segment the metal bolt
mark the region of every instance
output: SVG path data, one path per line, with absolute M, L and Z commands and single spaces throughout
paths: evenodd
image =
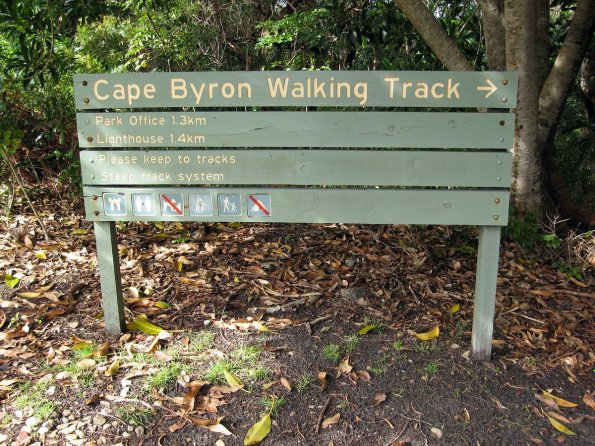
M 91 159 L 90 162 L 92 165 L 94 163 L 94 159 Z M 501 163 L 501 162 L 500 161 L 500 163 Z
M 499 122 L 500 126 L 504 126 L 505 125 L 505 121 L 503 120 L 502 120 Z
M 100 212 L 99 211 L 95 211 L 92 213 L 96 216 L 99 216 Z
M 496 177 L 496 181 L 499 181 L 497 182 L 501 181 L 501 177 Z
M 99 198 L 95 195 L 94 195 L 90 198 L 95 201 Z
M 87 140 L 89 143 L 93 142 L 93 138 L 92 137 L 88 137 Z
M 89 104 L 90 101 L 89 98 L 84 98 L 83 101 L 85 104 Z
M 508 85 L 509 81 L 507 79 L 503 79 L 502 82 L 503 85 Z
M 500 204 L 501 201 L 500 198 L 495 198 L 494 202 L 496 203 L 494 204 Z
M 91 174 L 93 175 L 90 175 L 91 180 L 92 179 L 95 179 L 95 175 Z
M 498 160 L 497 163 L 498 165 L 502 165 L 503 164 L 502 160 Z
M 507 102 L 507 98 L 505 97 L 503 97 L 502 100 L 503 103 L 506 103 Z
M 82 84 L 83 86 L 87 86 L 88 84 L 88 82 L 87 81 L 83 81 Z
M 88 120 L 85 120 L 86 125 L 87 124 L 90 124 L 90 120 L 86 119 Z
M 493 218 L 495 221 L 499 220 L 499 215 L 494 215 Z
M 504 138 L 499 138 L 499 142 L 504 142 Z

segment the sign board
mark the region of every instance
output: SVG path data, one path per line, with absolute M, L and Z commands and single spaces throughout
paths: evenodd
M 76 108 L 80 109 L 184 107 L 214 107 L 297 106 L 367 107 L 430 108 L 438 107 L 459 108 L 515 108 L 516 102 L 517 72 L 490 72 L 348 71 L 275 71 L 269 72 L 231 72 L 84 74 L 74 76 Z
M 480 225 L 480 236 L 472 349 L 476 358 L 490 356 L 500 228 L 507 224 L 515 116 L 509 111 L 516 106 L 516 72 L 301 71 L 297 72 L 242 72 L 79 74 L 74 79 L 78 131 L 87 218 L 95 222 L 107 331 L 118 332 L 123 328 L 123 313 L 114 223 L 119 220 L 233 222 L 269 222 Z

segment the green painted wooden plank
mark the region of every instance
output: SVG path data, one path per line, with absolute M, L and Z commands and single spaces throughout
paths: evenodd
M 497 281 L 500 239 L 500 228 L 491 226 L 481 226 L 480 231 L 477 267 L 472 334 L 472 355 L 475 360 L 489 360 L 491 355 Z
M 188 113 L 81 113 L 76 116 L 80 147 L 91 148 L 124 147 L 380 147 L 435 148 L 473 148 L 506 149 L 512 147 L 514 127 L 514 115 L 509 113 L 491 113 L 361 112 L 222 112 Z M 180 125 L 183 119 L 192 120 L 193 125 Z
M 125 328 L 125 320 L 118 250 L 117 245 L 116 229 L 113 221 L 95 221 L 94 226 L 97 250 L 97 255 L 100 277 L 100 282 L 102 294 L 102 303 L 104 314 L 105 327 L 108 333 L 116 335 L 122 333 Z
M 374 106 L 397 107 L 461 107 L 514 108 L 516 104 L 517 72 L 389 71 L 262 71 L 255 72 L 138 73 L 82 74 L 74 75 L 75 97 L 76 107 L 80 109 L 178 107 L 292 106 L 334 106 L 367 107 Z
M 369 185 L 392 186 L 439 186 L 507 188 L 510 183 L 512 155 L 508 152 L 389 151 L 385 150 L 217 150 L 83 151 L 80 155 L 83 185 L 161 185 L 250 185 Z
M 87 218 L 93 221 L 111 220 L 134 221 L 190 221 L 320 223 L 393 224 L 495 225 L 502 226 L 507 225 L 508 215 L 509 192 L 505 190 L 484 190 L 386 189 L 256 188 L 136 188 L 84 187 L 84 193 Z M 271 203 L 268 216 L 256 202 L 250 200 L 249 195 L 267 196 Z M 225 209 L 223 205 L 225 198 L 230 209 Z

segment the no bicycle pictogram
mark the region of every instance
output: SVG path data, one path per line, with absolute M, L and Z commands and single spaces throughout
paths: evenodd
M 253 194 L 247 196 L 248 200 L 248 217 L 267 217 L 271 216 L 271 194 Z
M 184 215 L 183 198 L 182 194 L 161 194 L 161 205 L 162 215 L 167 216 L 180 216 Z

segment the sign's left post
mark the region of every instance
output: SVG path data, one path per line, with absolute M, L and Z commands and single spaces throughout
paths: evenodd
M 121 334 L 125 328 L 125 320 L 118 249 L 117 244 L 116 229 L 115 222 L 97 221 L 94 224 L 94 228 L 96 240 L 96 247 L 100 277 L 100 281 L 102 293 L 102 304 L 104 312 L 104 318 L 106 331 L 111 334 Z

